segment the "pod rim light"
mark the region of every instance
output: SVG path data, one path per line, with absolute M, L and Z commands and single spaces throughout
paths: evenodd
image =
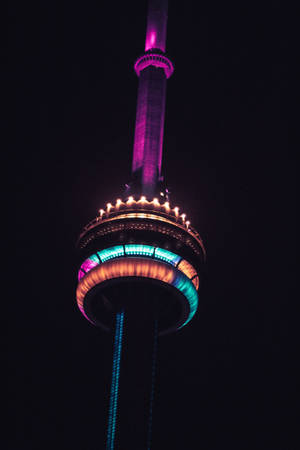
M 146 278 L 156 280 L 177 289 L 185 298 L 189 307 L 189 311 L 188 316 L 184 322 L 177 327 L 179 329 L 186 325 L 193 317 L 197 311 L 198 303 L 198 297 L 197 292 L 191 280 L 182 272 L 172 265 L 165 262 L 149 258 L 139 257 L 118 257 L 97 265 L 93 268 L 79 281 L 76 293 L 77 303 L 81 312 L 91 323 L 95 324 L 86 313 L 84 306 L 85 297 L 94 287 L 106 281 L 121 278 L 131 277 Z
M 156 198 L 152 202 L 148 202 L 146 198 L 143 195 L 140 200 L 136 201 L 133 197 L 129 197 L 129 200 L 125 203 L 119 199 L 114 206 L 111 203 L 107 204 L 106 210 L 100 209 L 100 216 L 98 216 L 85 226 L 79 236 L 79 241 L 88 232 L 101 224 L 116 220 L 129 219 L 149 219 L 161 221 L 177 227 L 187 232 L 197 241 L 201 248 L 203 253 L 204 259 L 206 258 L 206 252 L 201 238 L 198 232 L 194 228 L 190 226 L 190 221 L 186 220 L 186 215 L 184 214 L 179 215 L 179 208 L 177 207 L 171 209 L 168 201 L 161 205 Z M 157 210 L 143 210 L 144 202 L 146 206 L 151 206 Z

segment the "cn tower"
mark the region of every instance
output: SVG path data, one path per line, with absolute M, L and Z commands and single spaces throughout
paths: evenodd
M 167 81 L 174 73 L 174 64 L 166 54 L 167 0 L 149 0 L 145 46 L 145 52 L 135 61 L 134 68 L 139 81 L 138 91 L 131 179 L 119 197 L 104 206 L 93 220 L 83 228 L 77 243 L 79 258 L 78 284 L 76 292 L 77 304 L 84 317 L 92 324 L 112 333 L 113 339 L 112 375 L 108 411 L 106 449 L 152 449 L 152 418 L 155 396 L 156 355 L 159 337 L 177 331 L 189 323 L 195 315 L 198 305 L 198 293 L 202 268 L 205 258 L 205 249 L 199 233 L 192 227 L 189 219 L 181 208 L 174 203 L 163 180 L 162 171 L 163 139 Z M 124 441 L 125 431 L 132 427 L 131 442 Z M 137 417 L 142 418 L 143 426 L 135 427 Z

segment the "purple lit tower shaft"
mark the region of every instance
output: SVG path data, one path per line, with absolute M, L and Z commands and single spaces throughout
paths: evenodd
M 132 170 L 133 178 L 135 184 L 134 188 L 140 190 L 140 192 L 150 197 L 154 195 L 157 189 L 161 176 L 164 122 L 165 114 L 166 80 L 171 74 L 172 70 L 168 72 L 167 65 L 173 67 L 172 64 L 164 54 L 166 45 L 167 11 L 167 0 L 150 0 L 149 2 L 145 48 L 145 54 L 136 62 L 135 69 L 139 77 L 139 82 L 133 156 Z M 142 64 L 138 65 L 141 60 Z

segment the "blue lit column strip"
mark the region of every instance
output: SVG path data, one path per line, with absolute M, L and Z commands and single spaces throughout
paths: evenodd
M 120 365 L 122 345 L 123 327 L 124 315 L 123 311 L 116 314 L 116 321 L 115 334 L 113 354 L 113 359 L 112 378 L 110 399 L 109 410 L 108 427 L 107 434 L 107 441 L 106 450 L 114 450 L 114 444 L 116 425 L 117 410 L 118 394 L 119 383 L 120 369 Z

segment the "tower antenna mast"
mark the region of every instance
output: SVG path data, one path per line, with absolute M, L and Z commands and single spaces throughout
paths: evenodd
M 168 4 L 167 0 L 150 0 L 149 2 L 145 46 L 145 53 L 137 59 L 134 67 L 139 79 L 133 155 L 132 167 L 133 185 L 132 193 L 142 193 L 150 197 L 156 195 L 162 180 L 161 173 L 163 146 L 163 140 L 165 113 L 166 93 L 166 81 L 172 74 L 174 70 L 172 62 L 166 55 L 167 12 Z

